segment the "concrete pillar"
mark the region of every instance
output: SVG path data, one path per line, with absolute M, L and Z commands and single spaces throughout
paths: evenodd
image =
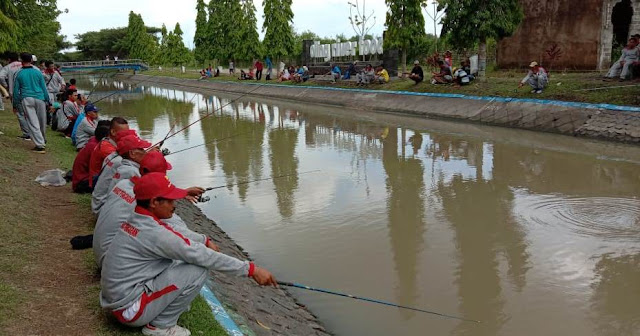
M 312 60 L 311 58 L 310 51 L 310 47 L 313 45 L 314 41 L 312 40 L 303 40 L 302 43 L 302 52 L 301 59 L 302 65 L 310 65 Z

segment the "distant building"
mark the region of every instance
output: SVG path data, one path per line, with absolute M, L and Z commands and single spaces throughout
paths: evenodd
M 555 69 L 576 69 L 591 70 L 608 68 L 611 63 L 612 49 L 620 45 L 625 45 L 630 35 L 640 33 L 640 0 L 520 0 L 525 16 L 520 26 L 513 36 L 504 39 L 498 43 L 497 58 L 498 65 L 503 68 L 526 67 L 531 61 L 536 60 L 547 66 L 551 65 Z M 546 52 L 555 46 L 563 54 L 556 60 L 551 60 Z

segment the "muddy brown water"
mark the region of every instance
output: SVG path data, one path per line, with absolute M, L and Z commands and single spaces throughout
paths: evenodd
M 112 90 L 134 90 L 130 93 L 115 95 L 100 103 L 104 116 L 126 116 L 143 137 L 159 142 L 173 126 L 176 131 L 208 113 L 214 114 L 166 141 L 165 146 L 175 151 L 195 145 L 206 144 L 168 157 L 173 167 L 169 175 L 178 186 L 219 186 L 284 174 L 290 177 L 222 188 L 208 193 L 212 200 L 199 206 L 262 265 L 274 272 L 277 278 L 480 320 L 480 325 L 311 292 L 291 290 L 336 335 L 640 335 L 640 148 L 526 131 L 406 117 L 249 97 L 228 104 L 235 95 L 185 92 L 171 88 L 148 87 L 104 80 L 95 94 L 96 98 Z M 88 92 L 94 82 L 83 81 Z M 319 168 L 319 173 L 302 174 Z

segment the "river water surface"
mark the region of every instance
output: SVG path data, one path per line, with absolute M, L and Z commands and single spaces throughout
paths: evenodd
M 286 174 L 290 177 L 221 188 L 208 193 L 212 201 L 200 205 L 201 209 L 277 278 L 480 320 L 477 324 L 311 292 L 291 291 L 322 320 L 328 330 L 338 335 L 640 335 L 640 148 L 533 132 L 354 111 L 330 107 L 246 97 L 229 104 L 237 96 L 225 94 L 200 94 L 170 89 L 102 80 L 93 99 L 114 90 L 132 90 L 101 101 L 102 117 L 123 116 L 147 139 L 157 141 L 213 111 L 212 115 L 164 142 L 172 152 L 195 145 L 208 144 L 166 157 L 173 167 L 169 175 L 178 186 L 218 186 Z M 88 92 L 95 83 L 95 78 L 81 83 Z

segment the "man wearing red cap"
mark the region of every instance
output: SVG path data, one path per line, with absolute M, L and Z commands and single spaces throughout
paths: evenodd
M 101 267 L 105 253 L 108 251 L 109 247 L 121 224 L 127 220 L 133 212 L 136 205 L 135 198 L 133 191 L 134 185 L 130 178 L 120 180 L 109 193 L 100 211 L 94 231 L 93 238 L 93 249 L 99 266 Z M 133 175 L 137 177 L 154 172 L 165 174 L 167 170 L 171 169 L 171 166 L 160 152 L 153 151 L 146 154 L 140 163 L 140 170 Z M 191 240 L 204 244 L 208 247 L 218 251 L 217 247 L 206 235 L 198 234 L 188 229 L 186 225 L 178 215 L 174 214 L 171 218 L 165 220 L 165 222 Z M 200 196 L 204 191 L 202 188 L 197 187 L 187 188 L 188 195 L 192 197 Z
M 187 191 L 175 187 L 163 173 L 149 173 L 138 179 L 134 179 L 134 192 L 137 203 L 135 210 L 127 222 L 122 223 L 105 256 L 102 264 L 100 301 L 102 307 L 110 310 L 115 317 L 123 324 L 135 327 L 144 326 L 142 333 L 146 335 L 163 335 L 186 336 L 191 335 L 188 330 L 176 325 L 180 315 L 189 308 L 191 302 L 199 293 L 208 275 L 208 270 L 216 270 L 240 276 L 251 276 L 258 284 L 277 286 L 277 282 L 270 272 L 247 261 L 243 261 L 217 252 L 200 243 L 193 241 L 163 221 L 172 216 L 175 209 L 175 200 L 187 197 Z
M 132 176 L 131 171 L 137 172 L 139 168 L 139 163 L 146 153 L 145 149 L 151 146 L 151 143 L 140 139 L 133 130 L 119 132 L 117 135 L 117 151 L 111 154 L 105 158 L 105 163 L 95 185 L 92 195 L 92 210 L 94 214 L 98 214 L 103 203 L 111 189 L 116 184 L 111 182 L 117 174 L 117 170 L 120 169 L 126 158 L 128 167 L 123 170 L 123 173 L 127 174 L 128 178 Z

